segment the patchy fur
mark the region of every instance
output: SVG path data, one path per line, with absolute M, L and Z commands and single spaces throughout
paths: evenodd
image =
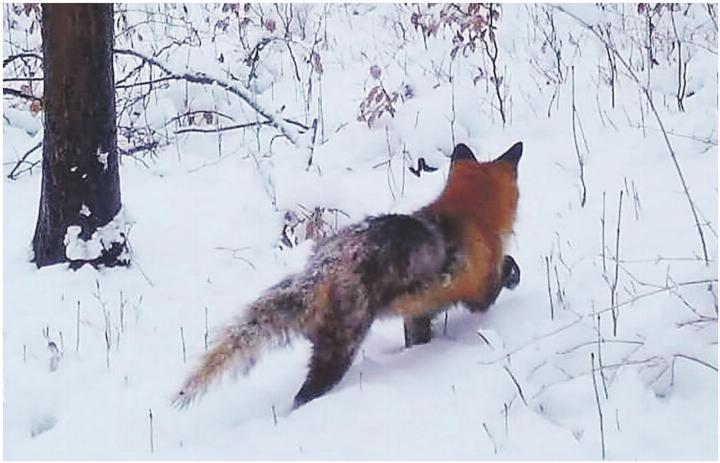
M 254 365 L 262 348 L 280 344 L 293 334 L 305 335 L 312 343 L 313 349 L 308 376 L 295 398 L 296 407 L 324 394 L 343 378 L 374 319 L 382 315 L 419 316 L 434 313 L 453 303 L 462 302 L 472 311 L 486 310 L 494 301 L 503 287 L 513 289 L 519 281 L 520 271 L 513 257 L 503 255 L 503 242 L 511 232 L 518 200 L 517 181 L 517 164 L 522 152 L 522 144 L 516 144 L 495 161 L 479 163 L 468 147 L 461 144 L 454 149 L 447 186 L 435 202 L 411 215 L 384 215 L 370 218 L 341 230 L 336 235 L 320 240 L 304 271 L 288 278 L 267 290 L 245 313 L 226 328 L 174 399 L 175 404 L 184 407 L 203 393 L 211 382 L 225 371 L 234 367 L 245 373 Z

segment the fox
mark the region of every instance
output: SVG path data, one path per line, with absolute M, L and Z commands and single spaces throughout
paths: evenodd
M 291 337 L 304 336 L 312 343 L 312 350 L 307 376 L 294 398 L 293 410 L 329 392 L 345 375 L 374 320 L 390 316 L 400 316 L 409 319 L 437 314 L 451 305 L 461 303 L 472 312 L 486 311 L 494 302 L 503 288 L 513 289 L 519 284 L 520 270 L 515 258 L 504 254 L 507 239 L 512 235 L 518 200 L 518 164 L 523 152 L 522 142 L 518 142 L 493 161 L 479 162 L 469 147 L 460 142 L 451 153 L 449 173 L 443 190 L 432 203 L 410 214 L 388 214 L 369 217 L 317 241 L 303 271 L 289 276 L 269 288 L 220 331 L 219 335 L 171 400 L 175 406 L 183 409 L 204 394 L 210 384 L 228 370 L 248 374 L 263 349 L 283 346 Z

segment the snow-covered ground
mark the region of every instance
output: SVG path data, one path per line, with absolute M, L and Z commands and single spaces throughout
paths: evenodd
M 220 88 L 173 81 L 120 116 L 119 125 L 153 128 L 166 137 L 154 156 L 122 157 L 122 204 L 133 223 L 129 234 L 134 264 L 128 269 L 96 270 L 88 266 L 72 272 L 63 264 L 38 270 L 29 260 L 40 190 L 40 168 L 4 183 L 4 458 L 21 459 L 600 459 L 603 446 L 609 459 L 716 459 L 718 454 L 717 399 L 717 8 L 695 5 L 688 10 L 643 12 L 635 6 L 567 6 L 567 12 L 604 30 L 640 79 L 636 83 L 596 36 L 567 13 L 548 6 L 503 5 L 497 25 L 498 65 L 506 123 L 501 120 L 491 63 L 483 46 L 451 60 L 452 34 L 448 26 L 426 39 L 411 25 L 413 11 L 438 16 L 440 8 L 387 5 L 294 5 L 290 46 L 281 39 L 288 6 L 221 11 L 222 5 L 117 5 L 118 46 L 150 54 L 175 40 L 157 59 L 174 69 L 198 71 L 247 84 L 250 71 L 239 35 L 250 47 L 268 37 L 249 83 L 257 103 L 307 126 L 319 119 L 310 168 L 310 131 L 294 145 L 269 128 L 172 135 L 191 126 L 172 117 L 190 111 L 216 111 L 225 115 L 199 127 L 210 128 L 256 120 L 252 108 Z M 436 319 L 432 343 L 405 350 L 401 319 L 376 322 L 345 379 L 327 395 L 291 413 L 292 398 L 304 379 L 310 346 L 304 339 L 266 355 L 248 377 L 227 378 L 187 411 L 172 409 L 169 400 L 205 348 L 206 337 L 281 277 L 301 269 L 313 246 L 310 239 L 290 248 L 279 245 L 286 214 L 326 208 L 327 227 L 342 226 L 370 214 L 411 211 L 433 200 L 444 184 L 453 143 L 465 142 L 485 161 L 501 153 L 517 140 L 525 142 L 519 177 L 521 196 L 515 232 L 508 249 L 523 270 L 519 288 L 502 294 L 488 313 L 473 315 L 459 307 Z M 4 98 L 3 152 L 6 177 L 22 154 L 42 140 L 42 113 L 34 116 L 24 101 Z M 5 5 L 4 57 L 19 51 L 7 43 L 38 51 L 39 31 L 32 18 Z M 370 126 L 358 118 L 360 104 L 377 84 L 399 93 L 392 116 L 386 112 Z M 648 86 L 695 205 L 710 261 L 705 264 L 699 232 L 667 144 L 641 87 Z M 687 65 L 684 111 L 678 110 L 678 53 L 673 44 L 673 20 Z M 654 26 L 653 51 L 657 64 L 647 70 L 646 28 L 649 14 Z M 118 81 L 138 64 L 137 58 L 119 54 L 115 70 Z M 421 156 L 439 170 L 416 177 L 408 171 Z M 130 83 L 163 76 L 146 66 Z M 613 334 L 612 289 L 616 274 L 617 333 Z M 579 150 L 588 197 L 582 207 Z M 242 17 L 252 18 L 244 36 L 237 31 Z M 139 94 L 139 88 L 118 90 L 119 99 Z M 7 66 L 5 79 L 24 69 Z M 122 148 L 134 144 L 120 135 Z

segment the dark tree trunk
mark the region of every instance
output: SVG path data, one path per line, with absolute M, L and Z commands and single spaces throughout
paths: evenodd
M 430 342 L 432 334 L 431 331 L 431 316 L 419 316 L 421 317 L 409 318 L 404 319 L 404 328 L 405 346 L 408 348 L 418 344 L 424 344 Z
M 70 260 L 72 268 L 87 262 L 109 266 L 129 264 L 129 256 L 122 222 L 119 217 L 121 205 L 116 136 L 116 118 L 113 63 L 113 4 L 43 4 L 42 29 L 44 69 L 44 128 L 41 196 L 38 219 L 33 240 L 34 262 L 40 267 Z

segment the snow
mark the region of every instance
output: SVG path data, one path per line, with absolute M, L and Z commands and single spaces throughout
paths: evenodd
M 96 155 L 98 159 L 98 162 L 103 166 L 103 170 L 106 171 L 108 167 L 108 158 L 109 154 L 110 153 L 102 151 L 99 146 Z
M 81 226 L 77 225 L 68 226 L 64 240 L 64 244 L 66 248 L 66 257 L 70 260 L 93 260 L 99 258 L 104 250 L 109 250 L 114 243 L 124 243 L 124 238 L 130 225 L 123 208 L 121 208 L 112 220 L 105 225 L 97 228 L 88 240 L 79 237 L 82 231 Z M 90 209 L 83 203 L 80 214 L 87 216 L 91 214 Z M 123 255 L 119 256 L 120 260 L 125 260 L 128 256 L 125 255 L 126 251 L 123 251 Z
M 411 6 L 389 5 L 293 5 L 297 21 L 306 20 L 304 39 L 297 29 L 293 49 L 302 79 L 298 83 L 287 47 L 278 41 L 261 52 L 253 98 L 273 113 L 308 125 L 319 118 L 312 165 L 307 168 L 309 135 L 300 135 L 296 147 L 271 127 L 171 136 L 179 128 L 237 124 L 255 120 L 255 111 L 220 87 L 170 82 L 148 99 L 121 113 L 120 126 L 151 127 L 172 138 L 153 155 L 122 156 L 120 171 L 123 208 L 115 219 L 86 242 L 79 238 L 79 227 L 67 227 L 67 257 L 93 259 L 115 234 L 125 232 L 133 254 L 130 268 L 70 270 L 66 264 L 37 269 L 28 259 L 40 195 L 39 169 L 4 184 L 4 457 L 8 459 L 373 459 L 510 460 L 601 459 L 598 402 L 602 413 L 607 459 L 718 459 L 717 356 L 717 34 L 704 5 L 694 5 L 686 15 L 674 12 L 679 31 L 687 31 L 688 87 L 697 93 L 684 99 L 685 112 L 677 110 L 677 58 L 670 39 L 656 42 L 659 65 L 652 68 L 651 83 L 658 109 L 699 213 L 711 262 L 704 264 L 698 231 L 664 140 L 635 83 L 618 66 L 614 108 L 611 104 L 606 52 L 599 40 L 568 16 L 542 5 L 503 5 L 497 32 L 508 123 L 501 123 L 494 87 L 485 76 L 473 84 L 479 68 L 489 69 L 484 50 L 450 61 L 451 33 L 442 29 L 425 43 L 410 23 Z M 178 412 L 169 402 L 215 332 L 271 285 L 302 268 L 313 248 L 311 239 L 290 248 L 279 245 L 287 211 L 302 217 L 316 207 L 337 208 L 348 216 L 327 213 L 339 226 L 360 222 L 369 214 L 410 212 L 434 199 L 445 184 L 453 143 L 467 143 L 481 160 L 493 159 L 519 140 L 525 144 L 519 171 L 520 198 L 515 231 L 507 245 L 523 272 L 518 288 L 504 293 L 486 314 L 471 314 L 459 307 L 435 318 L 433 342 L 405 350 L 401 319 L 377 320 L 344 379 L 326 395 L 292 412 L 292 400 L 306 374 L 310 343 L 304 339 L 265 354 L 248 376 L 226 377 L 189 409 Z M 129 34 L 118 34 L 117 46 L 148 54 L 188 35 L 187 18 L 202 39 L 202 46 L 174 45 L 157 58 L 169 68 L 202 72 L 242 86 L 248 79 L 245 50 L 238 44 L 238 18 L 218 5 L 133 5 L 116 5 L 129 24 L 144 22 Z M 590 4 L 566 7 L 592 24 L 610 24 L 621 54 L 640 64 L 644 21 L 632 5 L 603 9 Z M 5 97 L 3 154 L 6 175 L 42 132 L 42 113 L 33 116 L 25 103 Z M 376 64 L 388 92 L 410 84 L 415 96 L 395 105 L 395 118 L 383 115 L 372 128 L 357 119 L 359 106 L 377 81 L 370 74 Z M 538 26 L 545 25 L 544 7 L 553 13 L 566 76 L 557 86 L 552 80 L 555 56 Z M 614 276 L 619 191 L 623 191 L 619 249 L 617 336 L 613 335 L 610 289 Z M 587 203 L 581 208 L 578 161 L 573 137 L 571 65 L 574 69 L 578 145 L 583 153 Z M 233 119 L 205 122 L 171 121 L 176 115 L 195 110 L 216 111 Z M 115 75 L 118 80 L 138 64 L 131 56 L 117 56 Z M 250 24 L 244 41 L 283 35 Z M 421 156 L 438 171 L 416 177 L 408 172 Z M 39 28 L 23 38 L 22 48 L 39 47 Z M 324 73 L 311 73 L 310 50 L 319 53 Z M 657 27 L 659 35 L 672 31 L 666 10 Z M 283 25 L 274 6 L 262 5 L 264 15 Z M 29 20 L 22 12 L 16 28 L 27 29 Z M 230 17 L 227 32 L 215 26 Z M 134 142 L 119 135 L 121 147 Z

